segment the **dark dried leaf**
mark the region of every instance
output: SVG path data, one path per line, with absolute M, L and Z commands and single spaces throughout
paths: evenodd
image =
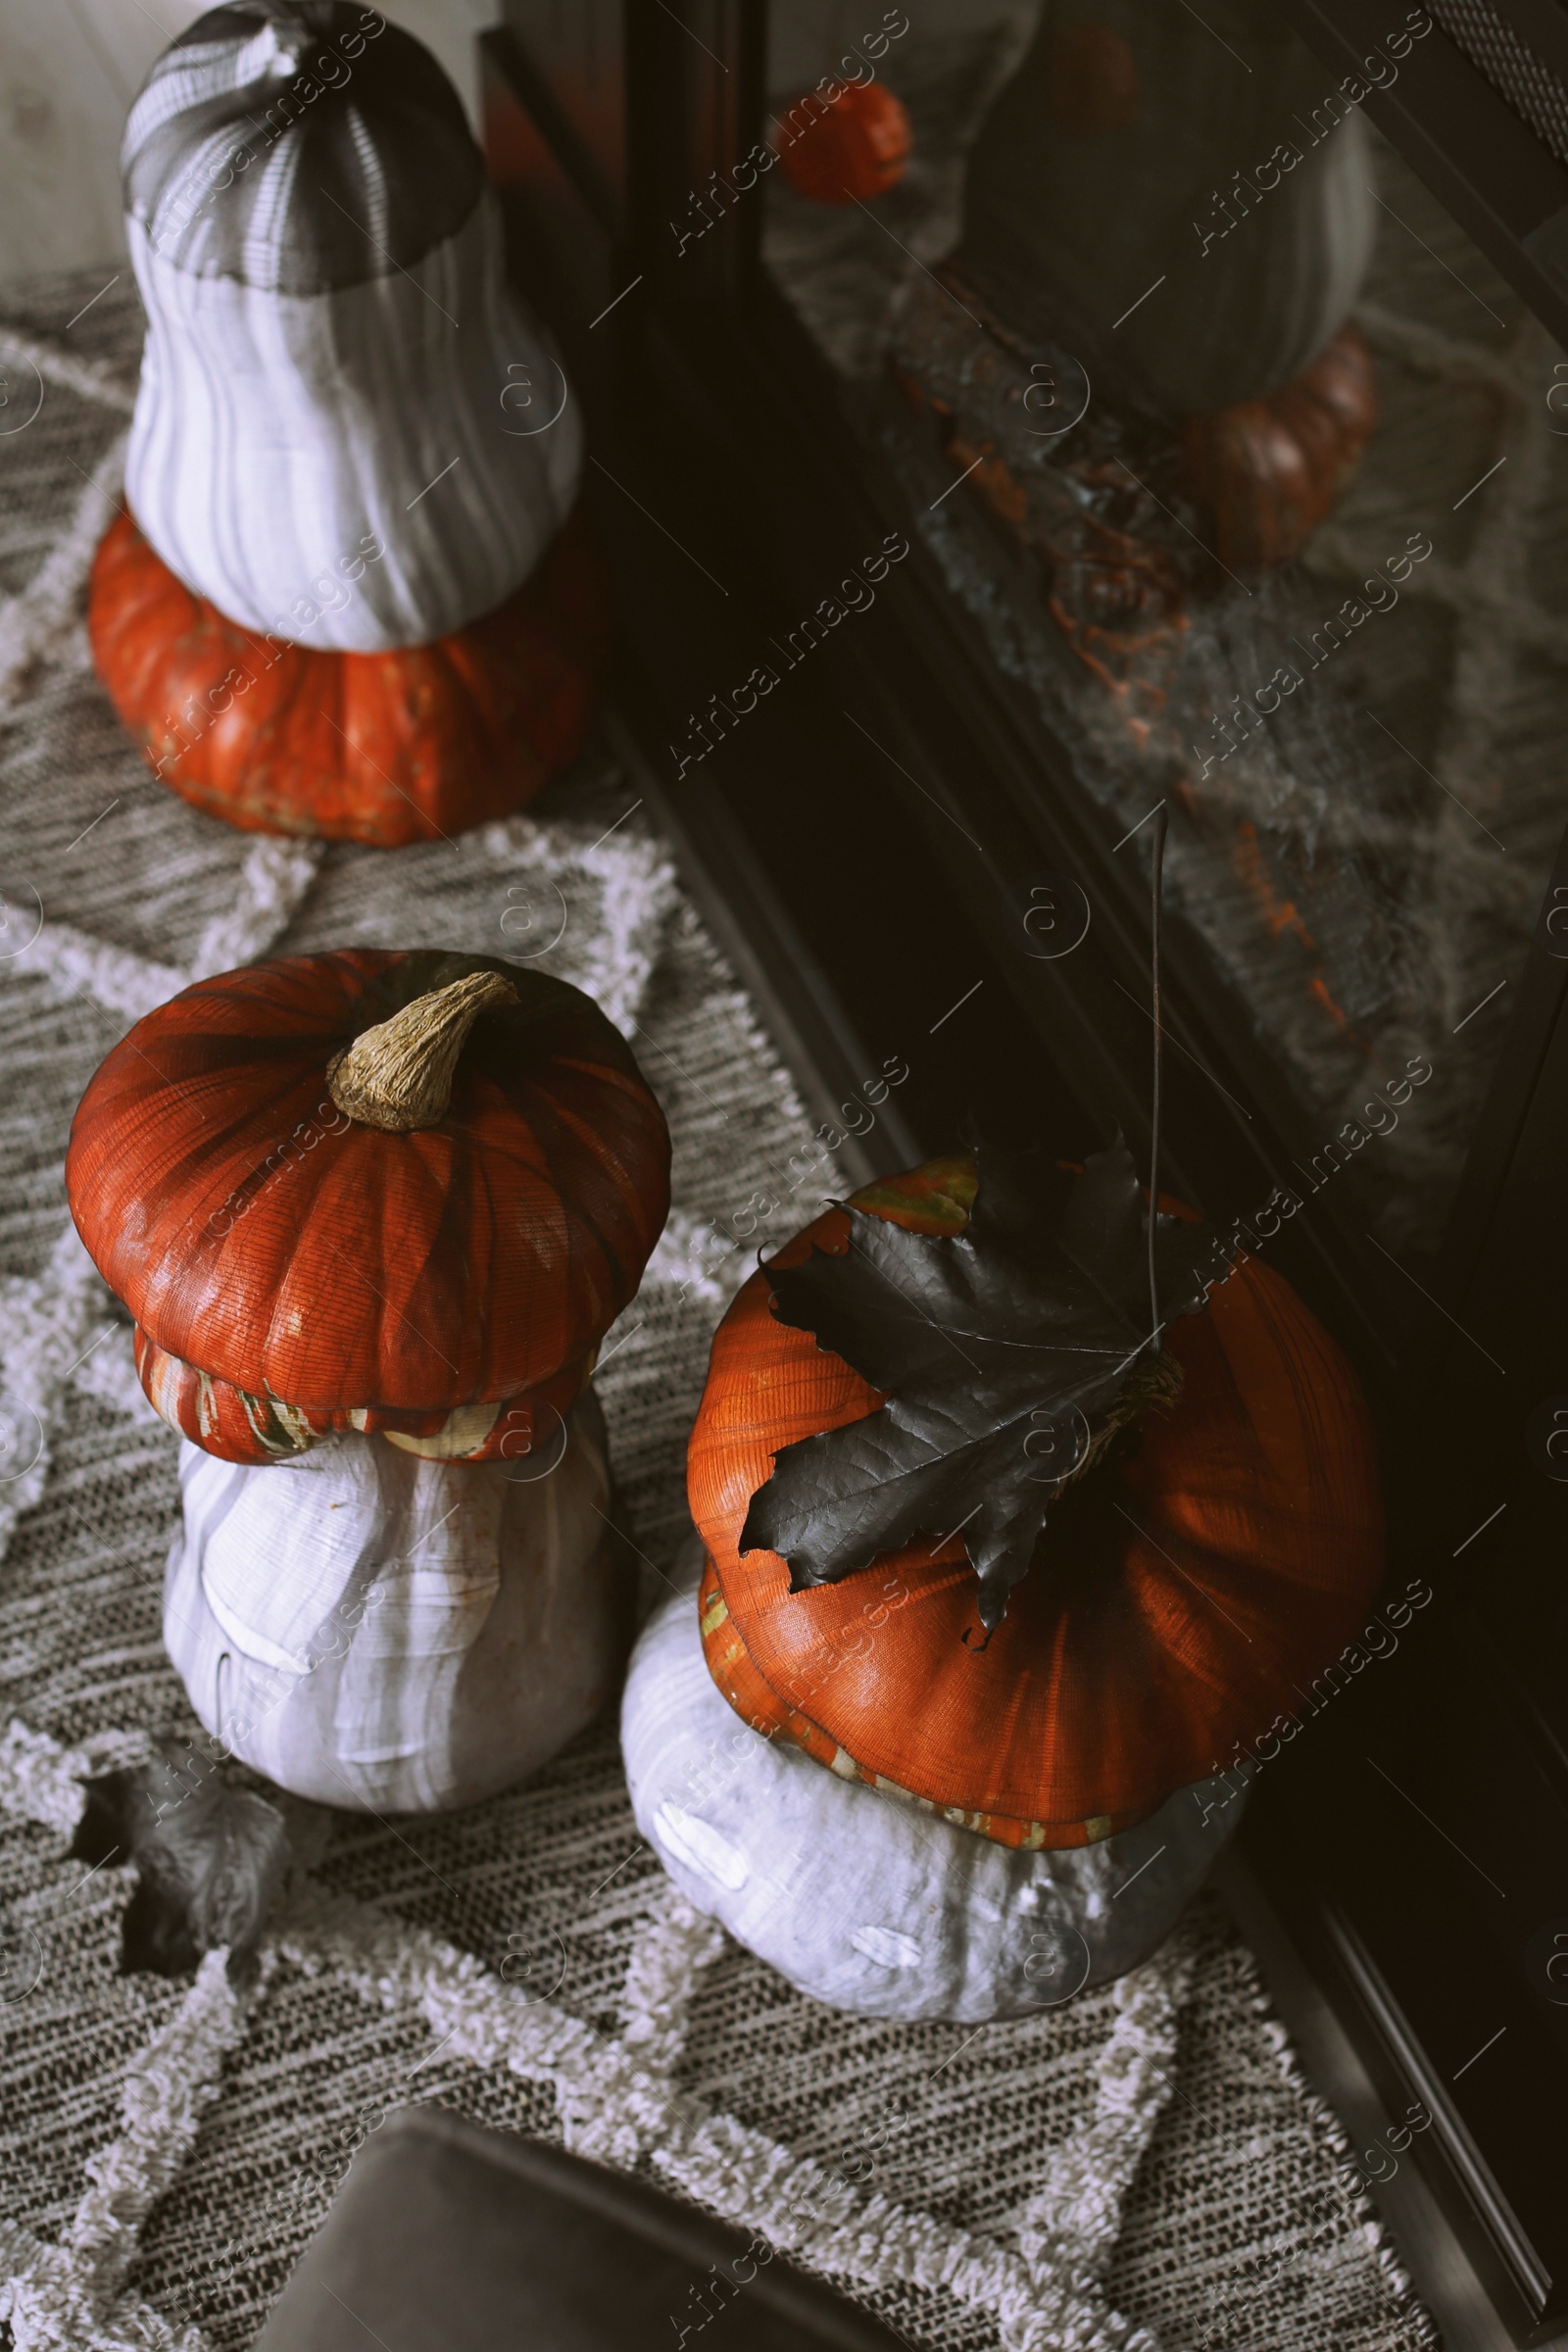
M 783 1448 L 751 1503 L 739 1549 L 772 1548 L 790 1563 L 792 1590 L 841 1580 L 888 1550 L 924 1538 L 936 1545 L 959 1530 L 979 1581 L 979 1614 L 988 1631 L 1003 1618 L 1008 1591 L 1025 1573 L 1059 1479 L 1130 1382 L 1147 1375 L 1151 1356 L 1145 1204 L 1131 1154 L 1121 1142 L 1092 1157 L 1054 1217 L 1050 1172 L 988 1148 L 979 1156 L 980 1186 L 965 1233 L 953 1239 L 917 1235 L 852 1206 L 848 1253 L 813 1252 L 798 1267 L 768 1270 L 775 1318 L 808 1333 L 887 1396 L 881 1409 L 845 1427 Z M 1154 1244 L 1162 1319 L 1197 1311 L 1213 1260 L 1211 1229 L 1160 1215 Z
M 87 1803 L 71 1849 L 74 1856 L 90 1864 L 133 1862 L 140 1878 L 122 1922 L 122 1969 L 176 1976 L 190 1972 L 207 1950 L 228 1946 L 230 1973 L 240 1979 L 250 1972 L 261 1934 L 289 1863 L 289 1848 L 282 1816 L 267 1799 L 227 1779 L 212 1760 L 191 1751 L 166 1750 L 149 1763 L 97 1776 L 85 1784 Z

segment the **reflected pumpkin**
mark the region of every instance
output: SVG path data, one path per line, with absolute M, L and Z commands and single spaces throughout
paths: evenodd
M 1182 444 L 1194 484 L 1211 523 L 1218 561 L 1232 571 L 1252 572 L 1289 562 L 1299 552 L 1345 491 L 1378 420 L 1377 381 L 1372 357 L 1359 331 L 1348 324 L 1296 378 L 1265 396 L 1186 419 Z
M 898 183 L 905 172 L 911 143 L 910 122 L 902 101 L 882 82 L 845 83 L 825 110 L 800 126 L 797 118 L 821 102 L 808 92 L 783 113 L 783 131 L 777 153 L 784 176 L 798 193 L 815 202 L 841 206 L 873 200 Z

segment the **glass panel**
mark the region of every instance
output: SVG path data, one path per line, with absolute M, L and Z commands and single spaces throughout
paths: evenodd
M 618 0 L 503 0 L 503 21 L 600 172 L 618 208 L 625 199 L 625 127 L 622 10 Z
M 917 14 L 784 0 L 773 11 L 767 97 L 781 164 L 767 177 L 764 262 L 838 375 L 849 414 L 893 463 L 923 539 L 991 659 L 1061 748 L 1112 844 L 1167 798 L 1169 905 L 1200 937 L 1263 1099 L 1288 1089 L 1303 1174 L 1347 1214 L 1359 1200 L 1385 1247 L 1416 1257 L 1435 1248 L 1503 1030 L 1518 968 L 1563 827 L 1568 363 L 1343 88 L 1263 0 L 1207 0 L 1201 16 L 1169 0 L 1045 0 L 1044 6 L 922 5 Z M 1392 9 L 1378 70 L 1392 81 L 1429 21 Z

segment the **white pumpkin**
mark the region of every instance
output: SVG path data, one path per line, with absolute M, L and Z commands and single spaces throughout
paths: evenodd
M 1163 1940 L 1240 1819 L 1244 1796 L 1219 1777 L 1178 1791 L 1147 1821 L 1091 1846 L 1028 1851 L 1004 1847 L 855 1780 L 844 1780 L 787 1741 L 769 1741 L 740 1721 L 710 1680 L 702 1649 L 696 1596 L 702 1550 L 695 1538 L 676 1570 L 681 1589 L 662 1602 L 637 1642 L 622 1701 L 622 1748 L 637 1824 L 688 1899 L 806 1993 L 837 2008 L 900 2020 L 984 2021 L 1034 2014 L 1136 1967 Z
M 182 1443 L 183 1524 L 169 1553 L 164 1639 L 202 1723 L 227 1747 L 286 1789 L 331 1805 L 368 1812 L 437 1811 L 475 1802 L 536 1770 L 591 1720 L 613 1690 L 630 1630 L 634 1578 L 608 1526 L 609 1478 L 602 1412 L 590 1390 L 572 1411 L 555 1466 L 529 1476 L 529 1463 L 456 1464 L 355 1436 L 334 1439 L 292 1461 L 263 1467 L 232 1464 Z
M 493 610 L 527 578 L 575 502 L 582 460 L 580 419 L 552 341 L 506 284 L 499 216 L 458 96 L 431 54 L 373 10 L 338 0 L 245 0 L 200 18 L 155 65 L 129 115 L 122 153 L 129 249 L 149 322 L 125 473 L 128 502 L 140 529 L 172 571 L 235 622 L 316 649 L 368 652 L 431 642 Z
M 1370 260 L 1376 218 L 1368 136 L 1361 116 L 1269 0 L 1210 0 L 1200 13 L 1169 0 L 1045 0 L 1032 47 L 994 106 L 968 159 L 962 241 L 953 258 L 958 273 L 1042 358 L 1064 345 L 1087 369 L 1095 392 L 1135 399 L 1170 421 L 1268 394 L 1303 370 L 1347 320 Z

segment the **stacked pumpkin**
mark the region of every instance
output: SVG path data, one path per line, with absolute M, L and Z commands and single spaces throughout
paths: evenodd
M 136 1363 L 149 1398 L 180 1435 L 184 1523 L 171 1549 L 165 1638 L 202 1722 L 230 1748 L 296 1793 L 367 1810 L 430 1810 L 476 1800 L 540 1764 L 588 1721 L 612 1690 L 630 1636 L 629 1568 L 612 1541 L 603 1420 L 588 1381 L 600 1338 L 632 1297 L 668 1209 L 669 1140 L 663 1118 L 624 1041 L 589 999 L 567 984 L 497 959 L 434 953 L 345 952 L 253 965 L 192 986 L 138 1023 L 97 1071 L 75 1115 L 66 1168 L 72 1210 L 87 1250 L 135 1319 Z
M 1193 575 L 1206 549 L 1233 574 L 1282 564 L 1298 553 L 1346 486 L 1377 420 L 1371 355 L 1349 318 L 1371 257 L 1376 218 L 1367 127 L 1270 0 L 1229 0 L 1202 15 L 1151 0 L 1044 0 L 1031 47 L 993 106 L 967 161 L 961 236 L 941 273 L 1023 381 L 1018 390 L 1044 459 L 1062 451 L 1074 475 L 1070 493 L 1088 520 L 1050 549 L 1063 607 L 1080 627 L 1103 618 L 1107 600 L 1129 609 L 1140 554 L 1127 540 L 1149 536 L 1180 573 Z M 915 286 L 898 364 L 906 380 L 919 380 L 928 294 Z M 1173 498 L 1189 500 L 1204 547 L 1160 516 Z M 1134 495 L 1152 471 L 1160 483 L 1158 502 Z M 1094 577 L 1093 601 L 1072 573 Z M 1087 429 L 1065 441 L 1089 406 Z
M 1381 1521 L 1370 1428 L 1349 1365 L 1286 1283 L 1252 1258 L 1226 1269 L 1191 1212 L 1159 1215 L 1153 1245 L 1160 1329 L 1151 1333 L 1147 1215 L 1128 1152 L 1117 1146 L 1072 1181 L 996 1152 L 931 1162 L 832 1207 L 750 1279 L 719 1327 L 688 1458 L 700 1591 L 664 1604 L 640 1641 L 623 1704 L 623 1742 L 638 1821 L 688 1896 L 808 1993 L 881 2016 L 971 2019 L 1028 2013 L 1133 1966 L 1160 1941 L 1239 1816 L 1240 1783 L 1220 1777 L 1239 1740 L 1250 1745 L 1352 1630 L 1381 1570 Z
M 421 44 L 352 0 L 240 0 L 198 19 L 156 64 L 130 113 L 122 150 L 127 236 L 149 324 L 127 461 L 128 509 L 110 527 L 93 569 L 88 622 L 95 660 L 117 709 L 161 777 L 197 806 L 246 828 L 394 844 L 443 835 L 517 808 L 581 749 L 607 628 L 606 588 L 576 506 L 582 456 L 578 415 L 553 343 L 505 282 L 499 215 L 456 90 Z

